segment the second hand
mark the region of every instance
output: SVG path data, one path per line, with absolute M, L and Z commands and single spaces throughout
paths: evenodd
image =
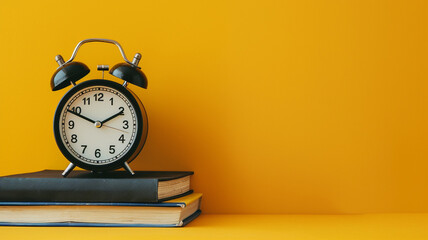
M 113 129 L 119 131 L 126 133 L 130 133 L 126 131 L 124 131 L 124 130 L 113 127 L 103 124 L 102 126 L 105 127 Z

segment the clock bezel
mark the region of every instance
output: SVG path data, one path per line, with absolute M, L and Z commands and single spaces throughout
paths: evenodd
M 126 162 L 131 162 L 137 156 L 144 146 L 147 135 L 147 126 L 148 128 L 147 115 L 144 106 L 136 95 L 122 85 L 113 81 L 101 79 L 93 79 L 78 84 L 69 90 L 61 99 L 56 109 L 54 117 L 54 134 L 57 145 L 64 156 L 73 164 L 81 168 L 97 172 L 103 172 L 122 168 Z M 77 93 L 87 87 L 96 87 L 94 86 L 108 87 L 112 88 L 124 95 L 127 98 L 134 109 L 137 122 L 137 127 L 135 139 L 130 148 L 121 158 L 113 162 L 102 165 L 93 165 L 83 161 L 73 155 L 63 143 L 61 133 L 61 124 L 60 126 L 62 111 L 68 101 Z

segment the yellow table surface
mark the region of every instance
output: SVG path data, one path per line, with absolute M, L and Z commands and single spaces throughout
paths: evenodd
M 61 227 L 0 227 L 0 239 L 71 239 L 75 240 L 84 239 L 94 240 L 99 239 L 130 239 L 218 239 L 222 240 L 229 239 L 337 239 L 428 239 L 428 214 L 375 214 L 353 215 L 217 215 L 203 214 L 184 228 L 125 228 Z

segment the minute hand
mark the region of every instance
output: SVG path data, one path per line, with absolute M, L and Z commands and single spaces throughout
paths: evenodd
M 101 124 L 103 124 L 108 121 L 109 121 L 114 118 L 120 115 L 124 115 L 123 110 L 113 115 L 102 121 L 101 120 Z
M 88 121 L 92 123 L 95 123 L 95 121 L 89 118 L 82 115 L 71 110 L 67 109 L 67 111 L 79 117 Z

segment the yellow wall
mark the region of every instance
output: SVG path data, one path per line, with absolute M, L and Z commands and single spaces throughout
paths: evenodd
M 120 42 L 130 58 L 139 50 L 143 56 L 141 65 L 149 80 L 148 90 L 131 87 L 141 98 L 148 111 L 150 127 L 148 141 L 140 156 L 131 166 L 136 170 L 195 170 L 193 189 L 204 193 L 203 210 L 210 213 L 348 213 L 371 212 L 428 212 L 428 96 L 428 4 L 424 1 L 227 1 L 86 1 L 15 1 L 2 1 L 0 5 L 0 153 L 0 175 L 45 169 L 64 169 L 68 163 L 56 147 L 52 131 L 52 121 L 56 105 L 66 90 L 51 93 L 49 81 L 57 66 L 54 60 L 55 54 L 62 54 L 67 60 L 78 41 L 92 37 L 111 38 Z M 88 79 L 101 77 L 95 69 L 97 64 L 114 64 L 122 60 L 114 45 L 88 44 L 82 47 L 76 59 L 85 63 L 93 69 Z

